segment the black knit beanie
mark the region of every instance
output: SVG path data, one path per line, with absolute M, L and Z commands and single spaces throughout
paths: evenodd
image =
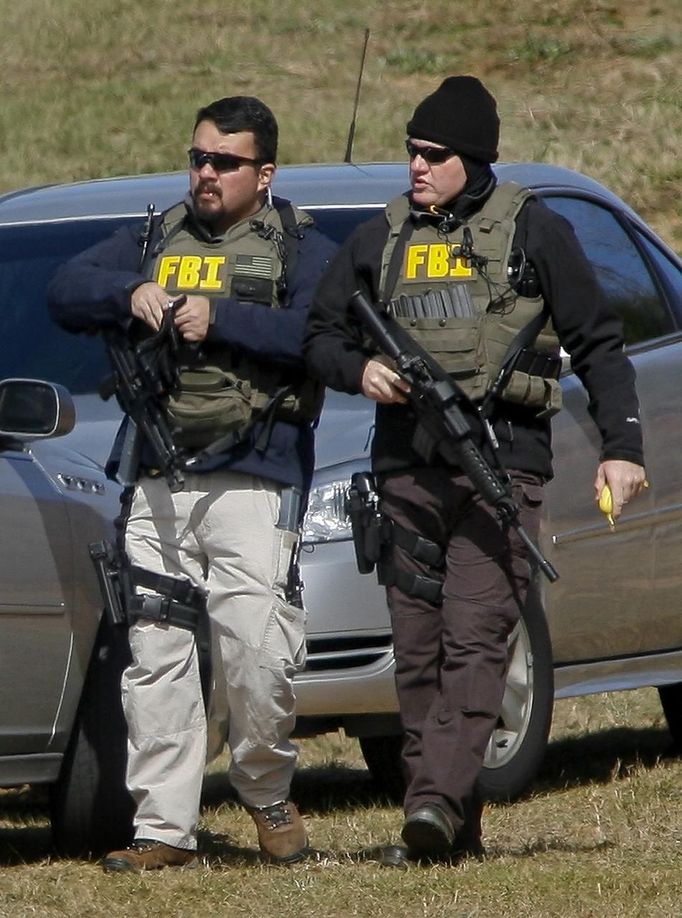
M 417 105 L 412 118 L 407 125 L 407 134 L 412 138 L 429 141 L 443 145 L 455 151 L 481 161 L 490 163 L 498 160 L 499 119 L 494 98 L 476 77 L 468 76 L 452 76 L 445 79 L 438 89 Z

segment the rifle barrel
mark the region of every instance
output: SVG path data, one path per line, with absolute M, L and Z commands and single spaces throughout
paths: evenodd
M 504 526 L 512 526 L 517 532 L 544 575 L 552 583 L 560 576 L 530 538 L 519 521 L 519 508 L 510 494 L 506 484 L 490 465 L 473 439 L 470 425 L 458 404 L 458 390 L 454 382 L 433 359 L 414 343 L 414 352 L 403 345 L 384 323 L 396 324 L 388 313 L 382 313 L 372 306 L 359 289 L 350 296 L 349 303 L 379 349 L 398 364 L 398 369 L 410 384 L 409 397 L 418 414 L 424 413 L 422 424 L 445 459 L 454 459 L 489 506 L 496 510 L 500 523 Z M 409 338 L 409 334 L 397 325 L 400 338 Z

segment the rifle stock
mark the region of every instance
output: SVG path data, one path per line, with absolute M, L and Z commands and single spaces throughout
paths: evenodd
M 357 291 L 350 297 L 349 304 L 380 351 L 395 361 L 397 371 L 410 385 L 409 398 L 415 409 L 420 423 L 444 458 L 459 465 L 486 503 L 495 510 L 501 523 L 515 529 L 540 569 L 550 582 L 555 582 L 560 576 L 532 541 L 519 521 L 519 508 L 513 499 L 504 478 L 491 467 L 473 439 L 471 426 L 458 405 L 465 397 L 441 366 L 410 337 L 385 310 L 380 312 L 372 306 L 361 291 Z

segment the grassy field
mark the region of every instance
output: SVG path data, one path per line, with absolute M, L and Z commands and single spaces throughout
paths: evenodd
M 194 113 L 199 105 L 226 94 L 256 94 L 273 106 L 281 124 L 281 163 L 337 161 L 344 156 L 365 28 L 371 29 L 354 149 L 354 160 L 403 159 L 404 126 L 416 103 L 449 73 L 477 73 L 498 98 L 502 122 L 501 159 L 541 160 L 577 168 L 603 181 L 635 207 L 670 244 L 682 251 L 682 157 L 682 4 L 677 0 L 556 0 L 495 0 L 472 4 L 319 0 L 315 2 L 188 0 L 0 0 L 0 64 L 4 91 L 0 108 L 0 190 L 100 176 L 183 168 Z M 394 872 L 352 859 L 360 847 L 395 840 L 401 824 L 401 808 L 381 800 L 368 778 L 355 742 L 338 736 L 304 741 L 295 794 L 309 820 L 312 842 L 324 852 L 317 861 L 284 870 L 255 865 L 251 821 L 235 804 L 219 771 L 207 778 L 202 822 L 204 863 L 198 870 L 130 878 L 104 876 L 97 865 L 52 859 L 44 792 L 25 788 L 0 791 L 0 917 L 68 916 L 255 916 L 259 918 L 449 916 L 525 918 L 677 915 L 682 901 L 682 762 L 664 758 L 668 739 L 654 690 L 559 702 L 548 758 L 531 794 L 513 805 L 489 807 L 484 821 L 489 858 L 485 863 Z
M 484 819 L 487 860 L 454 867 L 435 866 L 396 871 L 356 860 L 362 847 L 395 841 L 401 825 L 401 808 L 384 801 L 368 779 L 355 741 L 338 736 L 304 741 L 294 793 L 308 822 L 312 843 L 321 851 L 317 860 L 287 868 L 258 866 L 251 819 L 234 804 L 229 786 L 216 768 L 206 779 L 202 817 L 202 864 L 198 869 L 130 877 L 104 875 L 97 864 L 52 859 L 44 793 L 23 788 L 0 792 L 0 917 L 5 918 L 54 918 L 78 914 L 86 918 L 136 918 L 156 914 L 176 918 L 299 918 L 304 915 L 316 918 L 584 918 L 669 918 L 679 914 L 682 897 L 682 762 L 664 757 L 669 739 L 654 689 L 558 702 L 549 755 L 531 793 L 512 805 L 488 806 Z
M 678 0 L 556 0 L 489 0 L 485 3 L 454 4 L 438 0 L 423 4 L 407 0 L 318 0 L 314 3 L 287 0 L 245 0 L 241 2 L 172 0 L 0 0 L 3 100 L 0 109 L 0 190 L 47 182 L 184 167 L 192 119 L 198 106 L 225 94 L 257 94 L 272 106 L 281 123 L 281 162 L 339 161 L 344 156 L 365 30 L 370 33 L 354 150 L 355 160 L 403 158 L 404 126 L 416 103 L 449 73 L 479 74 L 497 97 L 502 119 L 501 159 L 540 160 L 578 168 L 606 182 L 636 208 L 668 242 L 682 250 L 682 217 L 679 206 L 682 164 L 678 149 L 682 128 L 682 5 Z

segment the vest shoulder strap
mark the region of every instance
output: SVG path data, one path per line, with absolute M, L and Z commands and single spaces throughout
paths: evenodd
M 389 226 L 389 234 L 393 236 L 398 236 L 402 225 L 408 217 L 410 212 L 410 206 L 408 193 L 405 193 L 393 199 L 386 205 L 385 212 L 385 216 Z
M 516 232 L 516 219 L 528 200 L 535 196 L 532 190 L 513 182 L 506 182 L 496 187 L 481 209 L 469 219 L 468 225 L 473 232 L 475 249 L 478 254 L 488 259 L 488 273 L 500 283 L 504 283 Z
M 409 219 L 410 207 L 409 199 L 407 194 L 403 194 L 388 203 L 384 212 L 389 228 L 388 238 L 383 251 L 380 270 L 379 293 L 379 299 L 385 302 L 390 296 L 400 270 L 400 263 L 407 239 L 411 233 L 412 225 Z
M 157 242 L 156 249 L 160 246 L 165 247 L 181 228 L 186 217 L 187 211 L 184 202 L 180 202 L 160 214 L 158 224 L 160 232 L 160 238 Z
M 289 201 L 273 195 L 272 202 L 273 206 L 279 217 L 282 225 L 283 239 L 286 255 L 285 269 L 287 274 L 293 273 L 298 253 L 298 241 L 301 237 L 301 228 L 314 225 L 313 218 L 305 212 L 297 208 Z
M 527 201 L 536 196 L 532 190 L 515 182 L 505 182 L 495 188 L 479 212 L 473 216 L 471 223 L 475 221 L 481 232 L 487 233 L 491 232 L 495 225 L 510 221 L 515 221 L 518 214 Z

